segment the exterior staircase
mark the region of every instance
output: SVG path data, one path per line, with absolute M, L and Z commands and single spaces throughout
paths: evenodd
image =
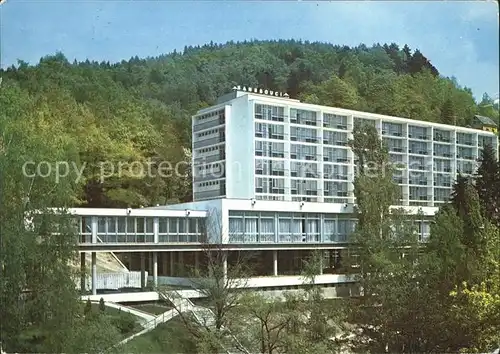
M 159 291 L 160 298 L 169 301 L 175 307 L 157 316 L 146 314 L 149 318 L 146 318 L 145 314 L 141 311 L 134 309 L 127 308 L 130 312 L 147 320 L 142 324 L 143 330 L 128 337 L 105 351 L 106 352 L 118 347 L 134 339 L 135 338 L 151 331 L 161 324 L 169 321 L 184 312 L 191 312 L 199 325 L 208 328 L 215 328 L 215 316 L 212 310 L 201 306 L 197 306 L 189 299 L 184 297 L 176 291 Z M 229 332 L 226 328 L 221 328 L 229 335 L 228 343 L 224 347 L 226 354 L 251 354 L 238 341 L 236 337 Z M 112 303 L 105 303 L 108 306 L 119 308 L 123 308 L 123 306 Z
M 199 325 L 208 328 L 215 328 L 216 323 L 216 319 L 215 315 L 211 309 L 205 307 L 197 306 L 189 299 L 183 297 L 178 291 L 164 291 L 159 293 L 160 297 L 171 302 L 178 313 L 181 312 L 190 311 Z M 250 354 L 250 352 L 240 344 L 236 337 L 226 328 L 222 327 L 221 330 L 228 333 L 229 342 L 223 346 L 227 354 L 235 354 L 239 353 Z

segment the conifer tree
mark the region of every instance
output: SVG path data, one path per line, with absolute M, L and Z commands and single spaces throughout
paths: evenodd
M 92 312 L 92 305 L 90 299 L 87 299 L 86 304 L 84 310 L 84 315 L 87 316 L 91 314 Z
M 467 186 L 470 182 L 469 178 L 459 173 L 456 180 L 454 186 L 453 184 L 452 191 L 450 201 L 452 205 L 456 211 L 459 216 L 463 218 L 467 212 L 466 208 L 466 190 Z
M 451 124 L 449 125 L 455 124 L 455 112 L 452 100 L 448 98 L 444 102 L 441 108 L 441 123 L 446 124 Z
M 500 225 L 500 164 L 496 159 L 494 150 L 490 145 L 486 145 L 482 151 L 480 159 L 480 165 L 475 177 L 475 184 L 481 204 L 484 210 L 486 217 L 497 225 Z
M 399 210 L 391 210 L 391 205 L 396 205 L 399 198 L 398 187 L 393 183 L 387 150 L 382 144 L 374 127 L 365 125 L 355 127 L 350 144 L 358 160 L 358 173 L 354 182 L 356 202 L 356 215 L 358 222 L 356 229 L 350 237 L 348 262 L 351 272 L 361 288 L 361 295 L 350 307 L 352 317 L 361 328 L 364 336 L 369 338 L 369 348 L 363 348 L 360 342 L 358 349 L 365 351 L 383 352 L 387 350 L 394 352 L 401 352 L 405 345 L 418 348 L 413 322 L 408 321 L 408 313 L 416 313 L 414 296 L 417 292 L 415 273 L 415 266 L 418 255 L 418 239 L 409 217 Z M 404 323 L 405 331 L 401 330 Z
M 105 303 L 103 298 L 101 296 L 99 303 L 99 309 L 101 313 L 104 313 L 105 311 Z

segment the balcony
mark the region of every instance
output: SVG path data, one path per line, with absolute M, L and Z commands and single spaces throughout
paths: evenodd
M 402 132 L 394 131 L 390 131 L 382 130 L 382 135 L 387 136 L 397 137 L 401 137 L 403 136 Z
M 428 180 L 426 179 L 410 179 L 409 182 L 409 184 L 414 185 L 427 186 Z
M 425 140 L 423 141 L 431 140 L 431 138 L 429 136 L 420 134 L 414 134 L 410 133 L 409 135 L 408 133 L 408 138 L 414 140 Z
M 409 152 L 411 154 L 428 155 L 429 153 L 429 151 L 421 150 L 416 150 L 410 149 Z
M 442 135 L 438 133 L 434 135 L 434 139 L 433 140 L 437 142 L 450 143 L 451 143 L 451 137 L 449 136 Z
M 297 234 L 287 233 L 280 233 L 279 236 L 279 242 L 286 243 L 307 243 L 307 242 L 311 243 L 315 243 L 320 241 L 320 233 L 301 233 Z

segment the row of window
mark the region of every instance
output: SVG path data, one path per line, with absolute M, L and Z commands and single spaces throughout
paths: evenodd
M 208 129 L 216 126 L 225 124 L 225 110 L 220 110 L 218 111 L 214 111 L 195 118 L 194 117 L 193 124 L 193 131 L 198 131 Z
M 216 146 L 212 146 L 196 150 L 196 152 L 201 153 L 213 152 L 214 151 L 225 150 L 225 149 L 224 145 L 218 145 Z
M 333 214 L 299 213 L 247 212 L 241 212 L 229 211 L 229 242 L 232 243 L 287 242 L 335 242 L 346 242 L 349 236 L 355 229 L 357 221 L 354 219 L 349 219 L 339 218 Z M 428 221 L 415 221 L 416 232 L 424 237 L 430 233 L 430 226 Z
M 449 146 L 444 145 L 434 144 L 433 155 L 439 157 L 452 158 L 454 149 Z M 426 145 L 426 143 L 415 143 L 411 142 L 408 151 L 409 154 L 426 155 L 430 155 L 431 151 Z M 474 152 L 473 148 L 461 147 L 457 147 L 456 157 L 460 159 L 471 160 L 475 160 L 477 157 Z M 389 152 L 395 153 L 399 153 L 403 154 L 407 152 L 406 147 L 402 144 L 396 143 L 392 140 L 393 141 L 386 141 Z
M 204 164 L 197 166 L 196 167 L 194 178 L 205 178 L 207 177 L 219 179 L 225 177 L 225 163 L 223 162 L 219 162 L 215 163 L 209 164 Z
M 445 201 L 449 200 L 451 192 L 451 188 L 433 188 L 433 194 L 430 194 L 428 188 L 422 187 L 417 187 L 409 186 L 409 195 L 406 199 L 413 200 L 430 201 L 434 200 L 435 201 Z
M 195 117 L 196 121 L 202 121 L 211 118 L 224 116 L 225 112 L 225 110 L 223 109 L 221 110 L 214 111 Z
M 285 147 L 284 143 L 261 141 L 259 140 L 255 142 L 255 155 L 280 158 L 285 158 Z M 321 147 L 313 145 L 291 144 L 290 158 L 302 160 L 318 160 L 320 157 L 317 150 L 321 151 Z M 323 154 L 323 161 L 348 163 L 348 150 L 344 148 L 336 148 L 325 146 L 322 148 Z M 410 144 L 408 151 L 410 155 L 410 159 L 418 158 L 418 155 L 430 156 L 431 151 L 427 148 L 426 143 L 420 143 L 416 142 Z M 403 160 L 403 154 L 407 152 L 406 148 L 402 144 L 396 143 L 392 139 L 387 142 L 388 148 L 392 158 L 402 162 Z M 433 156 L 439 158 L 453 158 L 453 150 L 450 146 L 434 144 Z M 457 151 L 456 158 L 464 160 L 476 160 L 477 158 L 473 149 L 465 147 L 457 147 Z
M 196 134 L 197 139 L 198 138 L 215 136 L 216 135 L 224 136 L 225 135 L 225 131 L 224 128 L 215 128 L 217 129 L 212 129 L 201 132 Z
M 284 145 L 283 143 L 273 143 L 271 142 L 255 141 L 255 156 L 262 156 L 280 158 L 285 158 Z M 318 160 L 319 156 L 318 150 L 321 151 L 318 146 L 310 145 L 290 144 L 290 159 L 309 160 L 311 161 Z M 323 160 L 326 161 L 348 163 L 348 149 L 327 147 L 323 147 L 322 151 L 323 153 Z
M 208 187 L 219 186 L 225 184 L 225 180 L 212 180 L 214 181 L 209 181 L 201 182 L 197 183 L 197 187 L 200 189 L 204 187 Z
M 476 145 L 480 146 L 488 145 L 493 145 L 495 141 L 493 137 L 478 135 L 476 144 L 476 136 L 474 133 L 454 132 L 436 128 L 408 125 L 406 135 L 406 124 L 386 122 L 382 122 L 382 136 L 403 137 L 418 140 L 432 140 L 450 143 L 454 141 L 458 144 L 472 146 Z M 256 104 L 255 109 L 255 118 L 269 121 L 284 122 L 286 117 L 284 107 Z M 295 124 L 307 125 L 313 127 L 321 125 L 319 118 L 319 112 L 290 108 L 290 123 Z M 350 130 L 353 128 L 348 123 L 348 116 L 325 113 L 323 115 L 323 127 L 327 128 L 345 130 Z M 317 135 L 317 130 L 297 127 L 291 127 L 291 137 L 296 140 L 310 142 L 317 142 L 322 139 Z M 274 138 L 269 135 L 277 135 L 276 139 L 284 139 L 284 128 L 271 128 L 277 130 L 272 134 L 265 134 L 267 124 L 263 123 L 256 123 L 256 136 Z M 365 124 L 376 125 L 376 121 L 370 119 L 354 117 L 354 121 L 358 123 Z M 276 126 L 283 127 L 281 124 Z M 340 142 L 345 141 L 341 138 Z
M 291 128 L 290 141 L 319 144 L 321 141 L 323 145 L 343 146 L 347 148 L 348 142 L 347 133 L 328 132 L 324 132 L 323 139 L 312 130 L 305 128 Z M 408 144 L 403 140 L 398 140 L 390 138 L 383 138 L 389 151 L 393 152 L 426 155 L 431 154 L 431 147 L 428 142 L 408 140 Z M 264 126 L 260 123 L 256 123 L 260 127 L 256 127 L 255 137 L 278 140 L 285 140 L 285 136 L 284 129 L 274 126 Z M 434 143 L 434 155 L 448 157 L 452 157 L 452 145 L 447 145 L 438 143 Z M 471 147 L 457 146 L 457 157 L 461 158 L 470 159 L 474 159 L 474 149 Z
M 449 179 L 441 178 L 434 181 L 434 187 L 430 190 L 426 179 L 421 180 L 415 179 L 409 180 L 410 185 L 407 190 L 409 194 L 404 195 L 402 200 L 419 201 L 445 201 L 449 200 L 452 184 Z M 323 184 L 323 202 L 340 203 L 348 203 L 354 196 L 349 190 L 348 183 L 331 181 L 325 181 Z M 296 201 L 319 202 L 318 196 L 320 192 L 317 181 L 305 181 L 297 180 L 291 183 L 290 193 L 292 197 L 292 201 Z M 257 178 L 255 192 L 258 193 L 256 199 L 263 200 L 285 200 L 285 189 L 283 180 L 266 181 L 265 179 L 259 180 Z M 401 179 L 394 182 L 402 184 L 405 182 Z
M 255 180 L 255 193 L 272 194 L 278 194 L 285 195 L 285 178 L 263 178 L 257 177 Z M 319 192 L 319 184 L 321 183 L 316 180 L 294 179 L 290 179 L 290 193 L 294 195 L 318 196 Z M 339 182 L 325 181 L 323 183 L 324 191 L 324 195 L 329 196 L 347 197 L 348 195 L 349 182 Z
M 284 122 L 287 117 L 284 107 L 256 104 L 255 107 L 255 118 L 258 119 L 271 121 Z M 317 126 L 321 124 L 318 120 L 319 116 L 318 112 L 292 108 L 290 110 L 289 122 L 293 124 L 300 124 L 313 126 Z M 328 128 L 348 130 L 348 116 L 325 113 L 323 115 L 323 126 Z
M 285 182 L 286 178 L 264 177 L 255 177 L 256 193 L 269 193 L 284 194 Z M 291 194 L 310 195 L 318 195 L 318 186 L 321 182 L 316 179 L 291 178 L 290 181 Z M 418 185 L 425 186 L 430 186 L 431 178 L 425 173 L 414 172 L 408 174 L 397 171 L 393 176 L 394 182 L 400 184 Z M 325 176 L 329 178 L 323 182 L 323 188 L 325 192 L 330 191 L 336 191 L 347 192 L 349 183 L 346 179 L 349 176 L 339 175 Z M 433 173 L 433 186 L 451 187 L 455 178 L 450 174 L 444 173 Z M 336 194 L 339 196 L 343 196 L 343 194 Z M 283 190 L 283 192 L 278 192 L 279 190 Z M 275 190 L 276 192 L 271 192 Z
M 451 160 L 437 159 L 426 163 L 425 159 L 417 156 L 409 156 L 408 164 L 404 163 L 402 159 L 391 155 L 391 161 L 395 170 L 394 174 L 398 176 L 405 176 L 404 170 L 410 176 L 418 175 L 420 171 L 427 171 L 449 173 L 451 174 L 454 169 Z M 280 176 L 286 176 L 288 171 L 285 167 L 285 160 L 269 159 L 255 159 L 255 172 L 257 175 Z M 290 163 L 289 175 L 292 177 L 315 178 L 320 178 L 320 164 L 316 161 L 309 162 L 292 160 Z M 332 179 L 349 180 L 349 166 L 344 164 L 327 163 L 323 165 L 323 179 Z M 458 172 L 470 174 L 477 168 L 477 163 L 468 161 L 457 161 L 456 166 Z M 337 155 L 329 158 L 334 161 L 344 160 Z M 357 166 L 353 169 L 357 171 Z
M 154 242 L 154 217 L 97 217 L 97 243 L 122 242 L 134 243 L 139 242 Z M 186 237 L 199 236 L 205 237 L 206 231 L 205 219 L 199 218 L 194 218 L 158 217 L 158 228 L 159 242 L 168 242 L 164 240 L 166 235 L 175 236 L 180 240 L 184 240 Z M 78 217 L 76 222 L 80 236 L 80 242 L 87 243 L 92 243 L 92 217 Z

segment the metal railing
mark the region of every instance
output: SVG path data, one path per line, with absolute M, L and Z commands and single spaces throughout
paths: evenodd
M 215 326 L 215 315 L 211 309 L 205 307 L 197 306 L 189 299 L 182 296 L 179 292 L 175 290 L 160 292 L 159 293 L 160 296 L 169 301 L 175 306 L 175 300 L 180 299 L 186 303 L 187 303 L 187 307 L 186 311 L 190 311 L 198 324 L 203 326 L 210 327 Z M 231 332 L 229 329 L 222 326 L 221 329 L 222 331 L 226 332 L 233 343 L 232 347 L 237 349 L 246 354 L 251 354 L 238 340 Z M 234 352 L 225 346 L 225 350 L 228 354 L 232 354 Z M 181 302 L 180 309 L 175 309 L 178 313 L 183 312 Z M 210 319 L 209 323 L 207 317 L 202 316 L 201 312 L 204 312 Z M 168 293 L 173 294 L 175 297 L 170 297 Z

